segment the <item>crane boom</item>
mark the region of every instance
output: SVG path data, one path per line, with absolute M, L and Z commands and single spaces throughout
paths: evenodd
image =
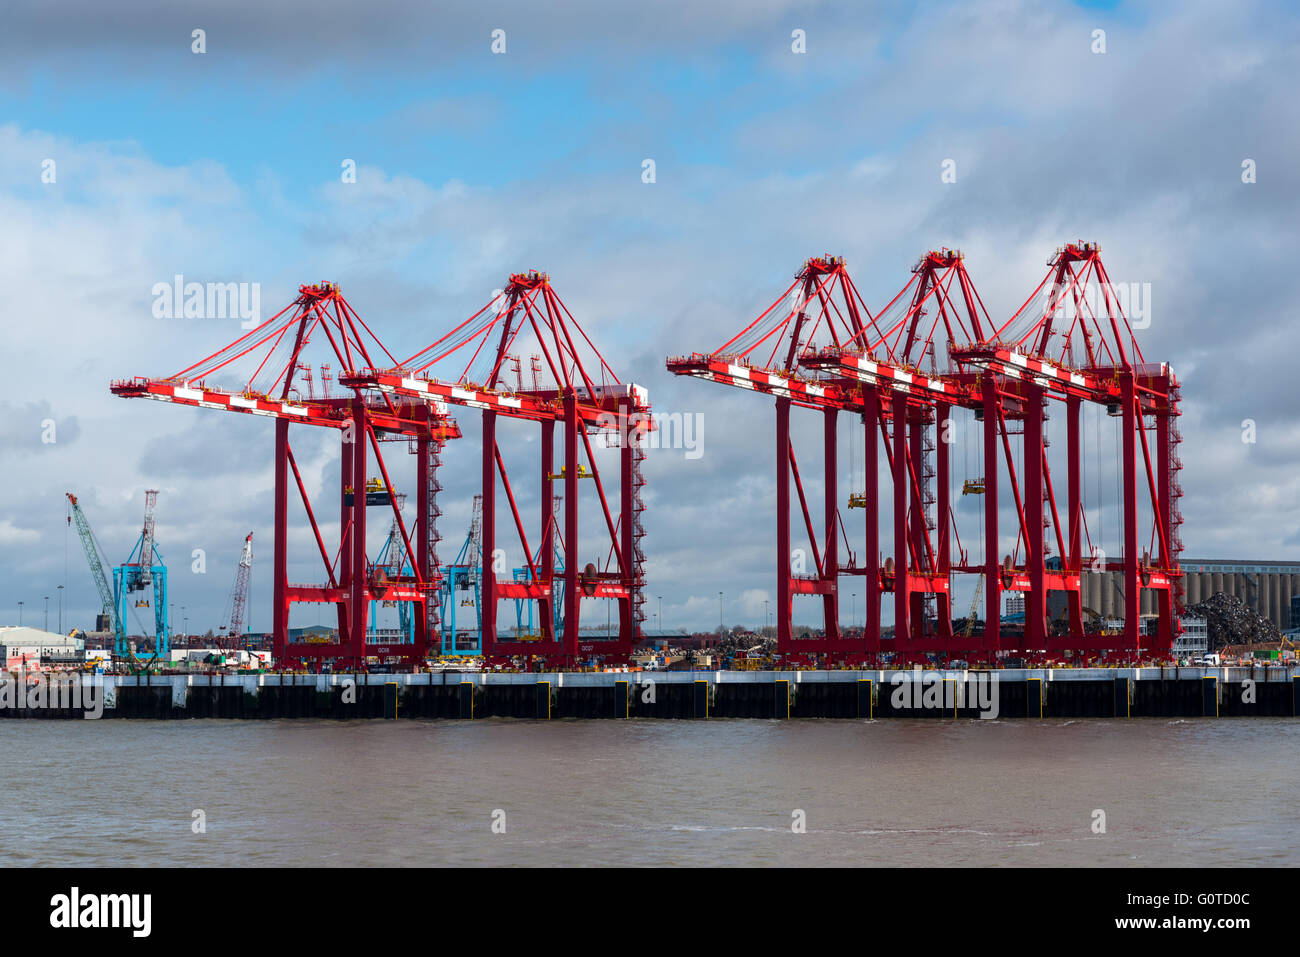
M 153 548 L 155 535 L 155 512 L 158 490 L 145 490 L 146 504 L 139 560 L 140 569 L 138 581 L 141 587 L 152 585 Z
M 70 521 L 75 520 L 78 533 L 87 559 L 91 574 L 99 593 L 104 616 L 109 617 L 114 635 L 120 631 L 116 606 L 92 532 L 74 494 L 66 492 L 71 508 Z
M 474 496 L 473 500 L 471 524 L 469 534 L 470 548 L 468 576 L 471 583 L 477 583 L 481 572 L 482 542 L 483 498 L 481 494 Z
M 238 565 L 232 600 L 232 611 L 228 634 L 229 639 L 233 641 L 242 631 L 252 564 L 252 544 L 253 532 L 250 531 L 245 540 Z
M 974 624 L 984 584 L 984 574 L 980 573 L 976 585 L 975 593 L 973 598 L 964 633 L 964 637 L 970 638 L 973 632 Z

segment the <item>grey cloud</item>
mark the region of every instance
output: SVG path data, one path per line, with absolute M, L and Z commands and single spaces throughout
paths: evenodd
M 415 74 L 437 72 L 489 54 L 493 29 L 506 30 L 508 63 L 552 64 L 555 56 L 582 56 L 598 60 L 628 48 L 708 50 L 722 37 L 768 33 L 774 46 L 788 46 L 790 14 L 798 10 L 800 22 L 841 19 L 817 11 L 834 11 L 833 4 L 771 0 L 704 4 L 681 0 L 649 4 L 611 4 L 593 0 L 575 0 L 541 10 L 529 1 L 418 4 L 403 0 L 371 0 L 366 4 L 329 0 L 306 3 L 264 3 L 257 0 L 201 0 L 182 6 L 155 0 L 124 0 L 109 7 L 92 0 L 75 0 L 53 5 L 34 0 L 17 0 L 6 7 L 4 33 L 0 35 L 0 53 L 13 69 L 41 57 L 61 61 L 70 69 L 101 68 L 105 60 L 127 73 L 142 69 L 142 64 L 219 70 L 232 61 L 255 64 L 271 73 L 314 71 L 323 63 L 363 64 L 382 71 Z M 190 51 L 191 31 L 198 27 L 207 31 L 207 63 L 197 63 Z

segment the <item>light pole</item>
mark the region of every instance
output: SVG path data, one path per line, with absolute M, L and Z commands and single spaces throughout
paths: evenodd
M 663 628 L 662 615 L 662 596 L 657 596 L 658 604 L 658 625 L 661 632 Z
M 22 626 L 22 611 L 24 603 L 21 599 L 18 603 L 19 609 L 19 625 Z
M 45 605 L 44 612 L 44 630 L 48 633 L 48 604 L 49 596 L 44 596 Z
M 58 592 L 58 609 L 59 633 L 62 634 L 62 592 L 65 586 L 61 584 L 57 586 Z
M 719 590 L 720 612 L 720 623 L 719 634 L 721 637 L 724 627 L 723 621 L 724 613 L 723 611 L 724 607 L 724 593 Z
M 856 593 L 852 593 L 852 598 L 851 609 L 852 609 L 850 630 L 856 627 Z

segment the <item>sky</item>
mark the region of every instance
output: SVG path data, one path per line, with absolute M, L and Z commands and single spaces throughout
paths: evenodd
M 806 0 L 599 2 L 466 4 L 197 2 L 11 0 L 0 15 L 0 282 L 8 360 L 0 400 L 0 623 L 41 624 L 47 594 L 53 630 L 63 584 L 63 628 L 91 625 L 99 604 L 64 499 L 74 491 L 111 562 L 124 561 L 141 527 L 145 489 L 158 489 L 157 542 L 168 563 L 176 624 L 200 632 L 222 623 L 244 535 L 255 531 L 250 627 L 270 628 L 272 429 L 267 419 L 118 399 L 107 390 L 114 378 L 171 374 L 244 334 L 235 318 L 158 318 L 155 285 L 185 281 L 257 284 L 264 318 L 289 303 L 302 283 L 333 280 L 392 352 L 409 356 L 480 308 L 514 271 L 541 268 L 621 379 L 648 387 L 655 410 L 699 419 L 699 448 L 652 449 L 646 464 L 648 628 L 762 625 L 775 592 L 773 405 L 768 398 L 667 374 L 664 357 L 716 348 L 773 302 L 809 255 L 840 254 L 872 309 L 890 300 L 926 249 L 959 247 L 990 315 L 1009 318 L 1044 276 L 1053 249 L 1076 238 L 1099 242 L 1112 279 L 1149 288 L 1150 326 L 1137 333 L 1146 358 L 1171 363 L 1183 383 L 1183 554 L 1199 558 L 1300 559 L 1300 431 L 1293 366 L 1300 316 L 1289 288 L 1300 218 L 1300 112 L 1294 96 L 1300 17 L 1289 3 L 823 3 Z M 450 559 L 465 536 L 478 477 L 478 412 L 454 412 L 466 435 L 444 452 L 441 555 Z M 1115 540 L 1114 443 L 1104 436 L 1084 469 L 1092 529 Z M 337 439 L 307 429 L 293 444 L 313 499 L 339 484 Z M 524 514 L 537 513 L 536 431 L 515 425 L 502 436 Z M 820 501 L 816 416 L 796 413 L 796 445 L 814 504 Z M 321 579 L 308 526 L 294 517 L 290 579 Z M 977 501 L 958 501 L 963 542 L 978 555 Z M 854 485 L 853 440 L 842 430 L 840 490 Z M 843 621 L 862 616 L 855 578 L 844 580 Z M 958 446 L 955 480 L 980 468 Z M 814 623 L 819 606 L 797 603 L 795 622 Z M 372 556 L 388 525 L 372 521 Z M 294 625 L 320 620 L 311 609 L 295 612 Z M 398 485 L 414 473 L 399 454 Z

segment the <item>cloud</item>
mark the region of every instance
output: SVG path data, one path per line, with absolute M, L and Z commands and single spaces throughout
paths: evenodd
M 22 405 L 0 402 L 0 446 L 4 451 L 4 456 L 17 456 L 54 450 L 61 444 L 65 446 L 76 442 L 81 434 L 80 422 L 75 415 L 58 416 L 52 403 L 48 401 L 27 402 Z
M 70 0 L 55 11 L 36 0 L 15 0 L 6 10 L 6 31 L 0 38 L 0 54 L 15 67 L 53 61 L 135 61 L 128 69 L 135 71 L 192 62 L 191 33 L 196 28 L 206 30 L 207 57 L 213 61 L 235 61 L 273 74 L 315 68 L 322 62 L 363 63 L 382 70 L 421 74 L 437 67 L 461 67 L 472 58 L 490 58 L 493 30 L 504 29 L 507 40 L 506 61 L 553 62 L 556 56 L 614 57 L 621 51 L 655 46 L 668 50 L 709 51 L 722 36 L 767 36 L 775 48 L 788 48 L 792 12 L 828 25 L 836 20 L 833 4 L 786 0 L 702 4 L 679 0 L 647 5 L 612 5 L 595 0 L 573 0 L 540 16 L 528 0 L 493 0 L 473 5 L 420 6 L 396 0 L 373 0 L 364 9 L 341 0 L 325 0 L 307 5 L 258 3 L 254 0 L 199 0 L 182 9 L 154 0 L 123 0 L 110 11 L 93 0 Z
M 1147 358 L 1171 361 L 1184 379 L 1184 540 L 1192 557 L 1298 557 L 1300 455 L 1288 344 L 1300 334 L 1300 316 L 1285 284 L 1299 204 L 1297 106 L 1276 78 L 1290 50 L 1287 31 L 1260 26 L 1288 12 L 1271 3 L 1228 15 L 1209 3 L 1145 9 L 1133 16 L 1002 2 L 848 19 L 821 4 L 681 4 L 615 13 L 596 3 L 525 21 L 511 6 L 400 18 L 319 6 L 311 18 L 277 5 L 237 3 L 181 14 L 134 3 L 55 18 L 33 3 L 15 8 L 7 77 L 42 75 L 70 59 L 132 61 L 131 73 L 98 81 L 130 97 L 135 76 L 168 77 L 188 54 L 189 23 L 208 22 L 211 67 L 237 57 L 261 100 L 332 94 L 324 50 L 350 63 L 356 82 L 384 85 L 395 71 L 443 75 L 472 56 L 497 20 L 510 32 L 508 60 L 464 71 L 454 90 L 418 79 L 397 86 L 392 111 L 380 96 L 359 129 L 379 144 L 402 139 L 404 124 L 446 126 L 497 146 L 504 174 L 487 178 L 452 151 L 427 168 L 393 169 L 360 156 L 356 185 L 337 181 L 343 147 L 303 144 L 329 154 L 304 190 L 298 153 L 269 153 L 256 175 L 234 171 L 217 141 L 149 152 L 125 129 L 107 139 L 86 118 L 48 130 L 0 126 L 0 270 L 10 322 L 3 463 L 22 479 L 0 513 L 25 547 L 0 553 L 0 598 L 9 606 L 65 574 L 65 486 L 83 496 L 97 535 L 118 561 L 138 535 L 143 489 L 160 487 L 159 542 L 178 569 L 172 585 L 196 617 L 219 615 L 244 533 L 256 528 L 253 623 L 268 627 L 270 527 L 270 429 L 261 419 L 117 400 L 106 393 L 111 377 L 174 372 L 236 338 L 237 324 L 153 320 L 149 289 L 173 277 L 261 282 L 264 314 L 291 301 L 299 283 L 330 277 L 396 354 L 409 356 L 482 306 L 513 270 L 541 267 L 619 375 L 648 386 L 656 409 L 704 414 L 704 457 L 660 449 L 646 460 L 648 593 L 663 596 L 667 626 L 712 627 L 721 590 L 728 608 L 757 626 L 775 579 L 773 407 L 768 399 L 666 374 L 664 356 L 715 348 L 766 308 L 809 254 L 841 253 L 873 309 L 902 289 L 920 252 L 943 244 L 958 246 L 992 315 L 1008 318 L 1045 274 L 1045 258 L 1065 239 L 1098 239 L 1114 280 L 1152 284 L 1154 319 L 1139 337 Z M 444 452 L 444 559 L 464 538 L 478 475 L 477 413 L 457 410 L 467 436 Z M 337 535 L 335 437 L 303 431 L 294 447 L 326 535 Z M 560 77 L 568 100 L 545 105 L 585 117 L 584 139 L 559 145 L 547 123 L 521 124 L 511 104 Z M 537 515 L 535 442 L 503 444 L 525 515 Z M 1105 444 L 1085 487 L 1102 489 L 1089 528 L 1113 540 L 1118 519 Z M 815 414 L 796 414 L 796 448 L 814 511 L 821 493 Z M 320 578 L 316 546 L 295 505 L 291 576 Z M 276 125 L 233 88 L 217 101 L 255 137 Z M 45 411 L 59 423 L 59 445 L 36 456 L 22 450 Z M 794 66 L 785 38 L 807 21 L 809 58 Z M 72 541 L 72 574 L 83 611 L 94 603 Z M 958 503 L 966 546 L 980 548 L 970 501 Z M 1109 30 L 1109 53 L 1088 53 L 1089 30 L 1100 19 Z M 58 157 L 59 184 L 39 184 L 40 161 Z M 204 579 L 183 567 L 197 547 L 210 555 Z M 1014 517 L 1007 504 L 998 551 L 1014 548 Z M 1241 183 L 1241 158 L 1259 161 L 1258 183 Z M 847 448 L 841 448 L 841 498 L 852 484 Z M 640 182 L 645 155 L 657 159 L 657 183 Z M 1259 423 L 1255 445 L 1240 442 L 1243 418 Z M 939 181 L 943 159 L 957 159 L 957 183 Z M 393 454 L 404 488 L 414 480 L 407 457 Z M 375 513 L 372 555 L 388 528 Z M 667 59 L 682 72 L 650 70 Z
M 9 519 L 2 519 L 0 523 L 0 545 L 9 546 L 16 546 L 33 544 L 40 540 L 40 534 L 34 530 L 15 527 Z

